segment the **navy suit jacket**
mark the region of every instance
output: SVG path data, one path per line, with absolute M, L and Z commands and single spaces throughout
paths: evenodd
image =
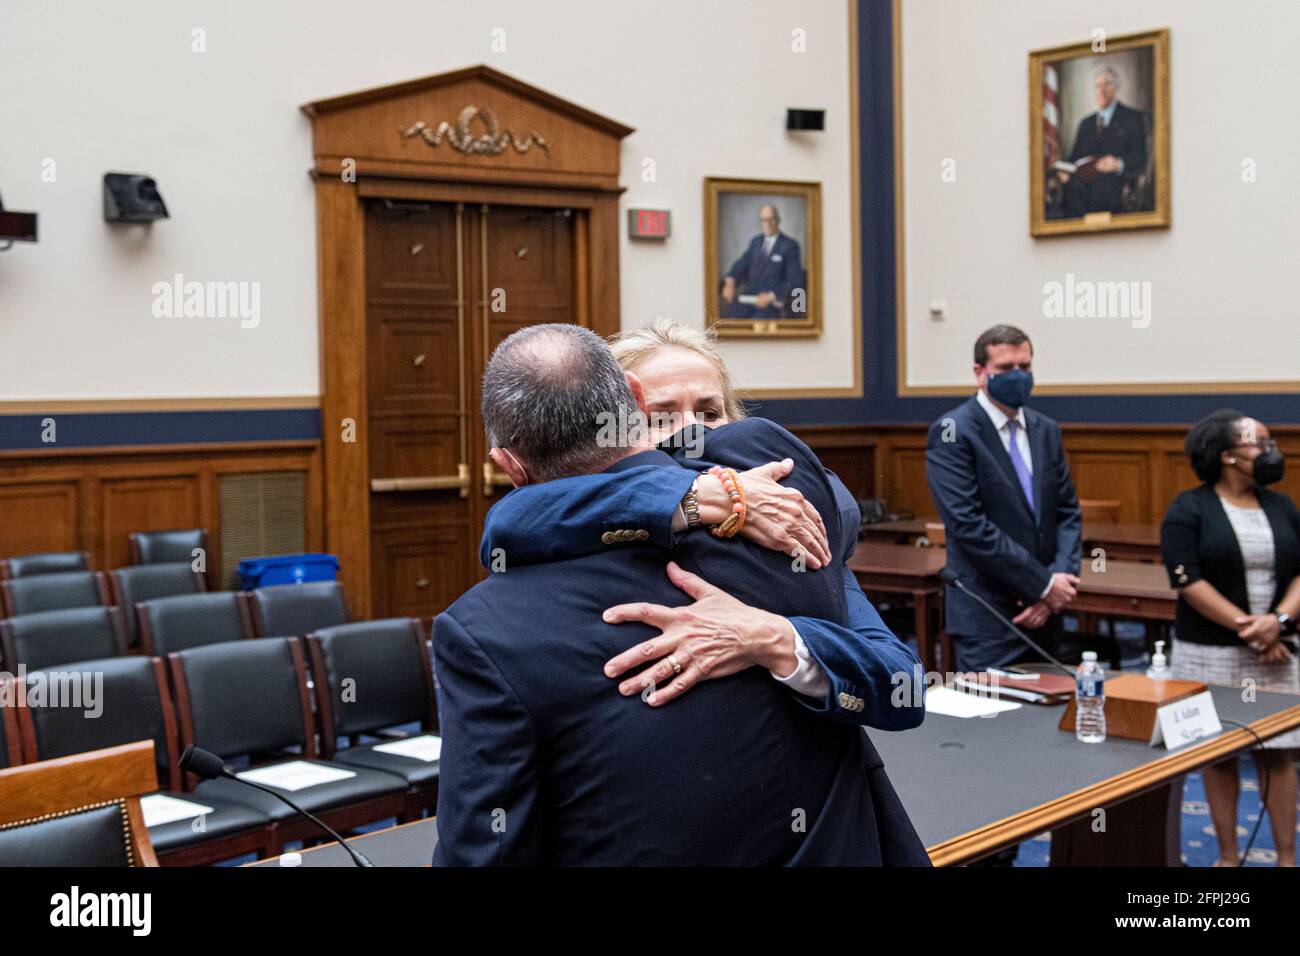
M 602 549 L 601 534 L 621 528 L 646 529 L 655 545 L 671 549 L 701 531 L 673 533 L 672 518 L 696 475 L 711 464 L 703 454 L 692 456 L 697 438 L 681 439 L 681 433 L 661 445 L 682 466 L 675 475 L 655 466 L 641 466 L 610 473 L 576 476 L 515 490 L 496 504 L 487 515 L 481 549 L 482 564 L 491 569 L 494 554 L 504 556 L 509 566 L 588 554 Z M 798 703 L 830 719 L 893 731 L 916 728 L 924 718 L 923 692 L 914 694 L 909 706 L 895 706 L 893 691 L 903 685 L 900 676 L 920 670 L 919 659 L 885 624 L 860 587 L 852 571 L 843 566 L 841 579 L 847 609 L 844 623 L 801 615 L 790 618 L 810 654 L 828 678 L 828 692 L 820 699 L 789 691 Z M 856 548 L 860 514 L 856 501 L 835 474 L 826 472 L 836 499 L 839 539 L 829 543 L 845 563 Z M 764 419 L 749 419 L 714 429 L 700 428 L 697 433 L 707 455 L 709 434 L 774 429 L 788 442 L 798 468 L 824 469 L 811 450 L 789 432 Z M 845 700 L 864 702 L 860 710 L 845 706 Z M 731 464 L 725 457 L 718 464 Z
M 1070 162 L 1089 156 L 1099 158 L 1104 155 L 1115 155 L 1123 160 L 1124 168 L 1119 178 L 1133 179 L 1144 173 L 1147 162 L 1147 122 L 1145 113 L 1118 102 L 1110 120 L 1099 137 L 1096 126 L 1098 113 L 1092 113 L 1081 119 L 1069 157 Z
M 959 575 L 967 588 L 981 595 L 1008 617 L 1039 600 L 1054 572 L 1078 573 L 1081 553 L 1081 514 L 1063 450 L 1060 428 L 1054 420 L 1031 409 L 1024 409 L 1032 463 L 1035 507 L 1032 511 L 991 419 L 974 397 L 933 423 L 927 438 L 926 461 L 928 483 L 946 529 L 948 566 Z M 976 601 L 950 586 L 946 596 L 946 629 L 953 634 L 1001 634 L 1006 628 Z
M 642 624 L 606 625 L 600 614 L 614 604 L 641 600 L 675 607 L 691 600 L 666 578 L 664 551 L 634 540 L 579 557 L 520 566 L 509 565 L 466 593 L 434 623 L 442 740 L 436 864 L 755 865 L 928 865 L 928 859 L 868 737 L 857 727 L 819 718 L 759 668 L 703 683 L 660 709 L 621 695 L 602 671 L 605 660 L 658 632 Z M 789 558 L 743 542 L 693 534 L 673 555 L 680 564 L 745 601 L 781 614 L 808 613 L 842 621 L 845 611 L 839 568 L 792 575 Z M 776 426 L 715 437 L 712 451 L 740 467 L 752 467 L 790 453 Z M 824 474 L 805 467 L 789 480 L 825 515 L 835 515 L 834 495 Z M 668 455 L 654 450 L 631 456 L 610 471 L 657 464 L 673 475 L 680 470 Z
M 739 293 L 750 294 L 773 292 L 788 310 L 792 310 L 791 293 L 796 288 L 805 288 L 804 274 L 801 262 L 801 252 L 798 242 L 783 233 L 778 235 L 770 256 L 764 257 L 762 251 L 764 238 L 762 234 L 755 236 L 745 251 L 735 262 L 727 274 L 735 279 Z

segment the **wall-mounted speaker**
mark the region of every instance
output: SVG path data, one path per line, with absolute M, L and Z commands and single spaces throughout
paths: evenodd
M 786 127 L 787 131 L 825 131 L 825 110 L 819 109 L 792 109 L 787 109 L 787 118 Z
M 104 178 L 104 218 L 107 223 L 147 223 L 170 217 L 153 178 L 142 174 L 105 173 Z

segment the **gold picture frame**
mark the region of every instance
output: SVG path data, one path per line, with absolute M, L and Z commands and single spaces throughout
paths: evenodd
M 707 325 L 721 338 L 815 338 L 823 334 L 821 183 L 707 177 L 704 181 L 705 313 Z M 779 288 L 764 291 L 733 280 L 733 299 L 725 299 L 724 281 L 732 266 L 758 261 L 760 254 L 765 276 L 772 277 Z M 777 206 L 777 239 L 771 251 L 764 254 L 760 248 L 764 229 L 762 209 Z M 802 273 L 801 284 L 792 273 Z M 781 225 L 790 223 L 789 234 Z
M 1029 161 L 1030 231 L 1034 238 L 1150 228 L 1167 228 L 1171 226 L 1169 32 L 1168 28 L 1033 51 L 1028 56 L 1030 151 Z M 1101 92 L 1088 86 L 1106 82 L 1099 74 L 1110 69 L 1112 105 L 1104 125 L 1098 119 Z M 1117 156 L 1102 149 L 1126 142 L 1127 160 L 1121 154 L 1118 172 L 1111 161 Z M 1089 118 L 1097 123 L 1095 135 L 1085 128 Z M 1123 101 L 1128 86 L 1135 107 Z M 1145 124 L 1145 136 L 1136 133 L 1138 123 Z

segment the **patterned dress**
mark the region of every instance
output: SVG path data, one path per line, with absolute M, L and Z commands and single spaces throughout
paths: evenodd
M 1257 690 L 1300 694 L 1300 658 L 1293 656 L 1290 660 L 1275 664 L 1262 664 L 1245 643 L 1228 646 L 1205 645 L 1174 640 L 1171 667 L 1173 677 L 1241 688 L 1247 679 L 1253 680 Z M 1246 569 L 1246 581 L 1250 615 L 1262 615 L 1270 612 L 1276 586 L 1274 538 L 1266 514 L 1262 508 L 1242 508 L 1219 498 L 1236 535 Z M 1265 741 L 1263 746 L 1271 749 L 1300 748 L 1300 728 Z

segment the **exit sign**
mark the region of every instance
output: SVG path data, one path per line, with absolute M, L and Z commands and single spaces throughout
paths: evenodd
M 670 233 L 670 210 L 643 209 L 631 208 L 628 212 L 628 226 L 630 238 L 655 239 L 666 239 Z

